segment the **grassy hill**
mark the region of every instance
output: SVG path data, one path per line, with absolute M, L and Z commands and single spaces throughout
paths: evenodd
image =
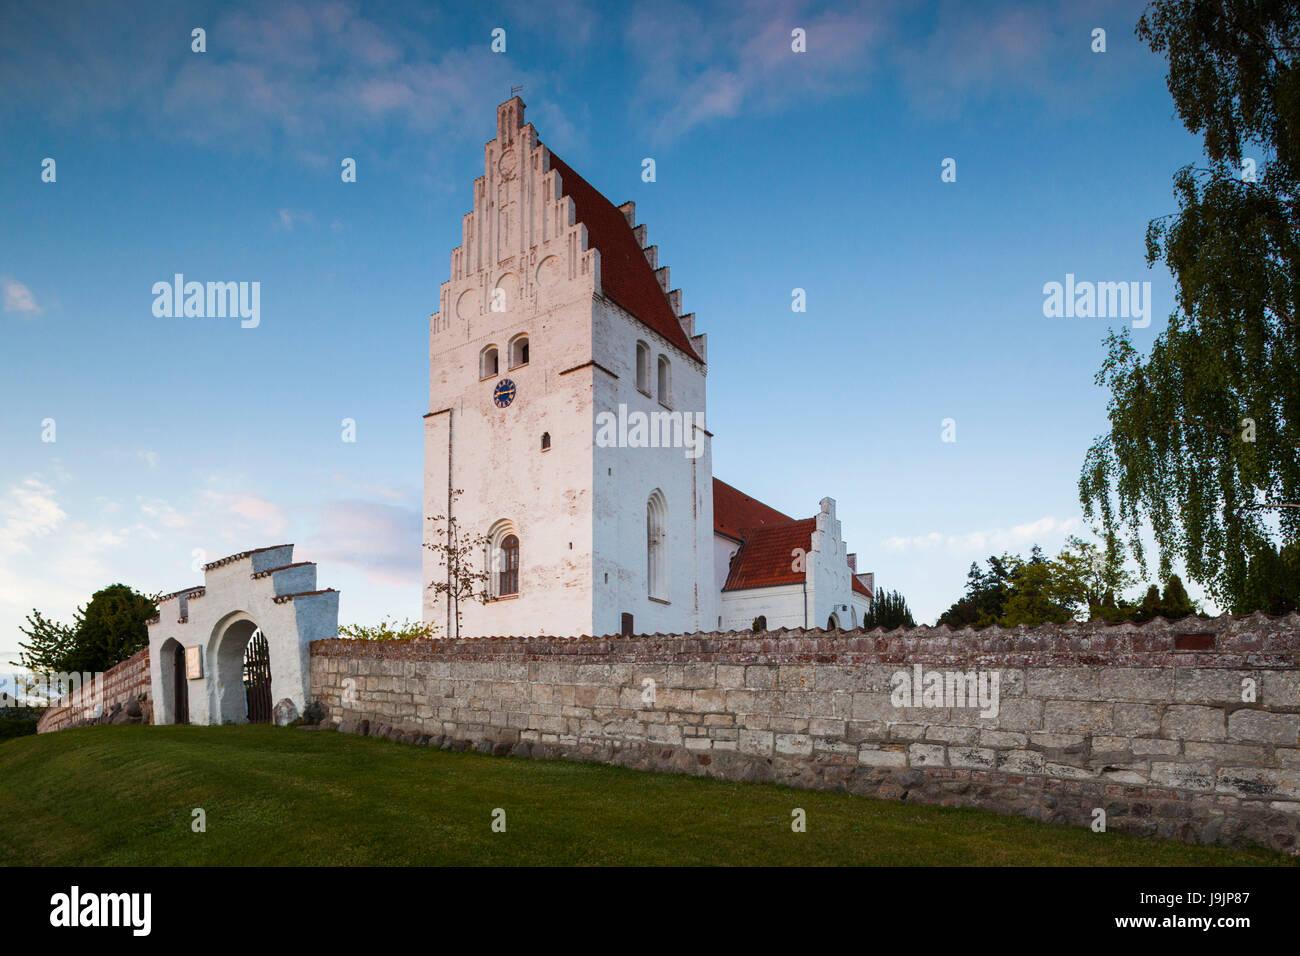
M 600 765 L 499 758 L 431 750 L 353 736 L 267 727 L 153 727 L 121 726 L 67 731 L 0 742 L 0 864 L 121 865 L 579 864 L 1158 865 L 1283 865 L 1293 862 L 1278 854 L 1154 841 L 1074 827 L 1057 827 L 976 810 L 911 806 L 840 794 L 637 772 Z M 807 833 L 791 832 L 791 810 L 806 810 Z M 506 810 L 506 833 L 493 833 L 490 825 L 494 808 Z M 194 808 L 206 812 L 206 833 L 191 832 Z

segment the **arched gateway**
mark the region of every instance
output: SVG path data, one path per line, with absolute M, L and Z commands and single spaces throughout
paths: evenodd
M 287 697 L 301 713 L 309 694 L 310 641 L 337 637 L 338 591 L 317 589 L 315 563 L 293 561 L 293 545 L 282 545 L 235 554 L 204 566 L 205 584 L 168 595 L 159 600 L 159 617 L 148 624 L 155 723 L 221 724 L 271 721 L 273 704 Z

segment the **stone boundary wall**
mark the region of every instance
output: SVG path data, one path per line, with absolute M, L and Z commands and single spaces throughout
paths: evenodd
M 38 722 L 37 734 L 93 724 L 116 723 L 152 723 L 151 679 L 148 646 L 101 675 L 99 680 L 87 685 L 47 709 Z
M 1100 622 L 1008 629 L 917 628 L 867 632 L 792 631 L 628 637 L 462 639 L 406 642 L 319 641 L 312 644 L 311 689 L 339 729 L 448 748 L 527 756 L 599 761 L 637 768 L 836 790 L 917 803 L 982 807 L 1056 823 L 1093 825 L 1097 808 L 1105 811 L 1107 828 L 1194 842 L 1261 845 L 1296 854 L 1300 846 L 1300 616 L 1252 616 L 1110 625 Z M 996 716 L 968 706 L 896 706 L 895 673 L 913 674 L 923 672 L 983 673 L 1000 681 Z

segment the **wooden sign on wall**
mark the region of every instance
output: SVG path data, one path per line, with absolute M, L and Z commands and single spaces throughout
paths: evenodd
M 190 680 L 202 678 L 202 661 L 201 648 L 198 646 L 185 647 L 186 678 Z

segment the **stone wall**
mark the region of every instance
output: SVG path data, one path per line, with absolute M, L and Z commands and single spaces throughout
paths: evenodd
M 636 637 L 512 638 L 383 643 L 330 640 L 312 644 L 311 691 L 340 729 L 453 748 L 514 755 L 600 761 L 638 768 L 838 790 L 918 803 L 983 807 L 1056 823 L 1092 825 L 1101 808 L 1108 828 L 1191 841 L 1263 845 L 1296 854 L 1300 840 L 1300 616 L 1234 618 L 951 631 L 945 627 L 846 633 L 789 631 Z M 975 673 L 999 680 L 996 714 L 949 699 L 946 706 L 899 706 L 897 673 L 913 674 L 923 672 Z
M 37 724 L 37 734 L 86 725 L 106 723 L 152 723 L 153 705 L 151 697 L 149 651 L 146 647 L 46 710 Z

